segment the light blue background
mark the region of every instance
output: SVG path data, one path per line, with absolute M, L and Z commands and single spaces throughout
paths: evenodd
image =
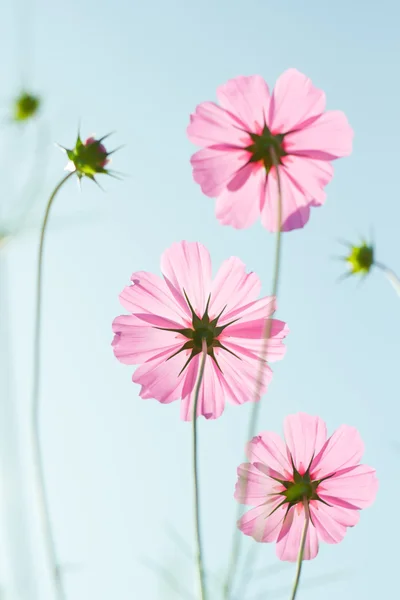
M 366 446 L 364 461 L 376 468 L 381 485 L 375 505 L 362 513 L 360 522 L 337 547 L 322 544 L 317 559 L 304 567 L 302 599 L 349 600 L 390 596 L 398 587 L 398 540 L 400 533 L 397 502 L 400 492 L 399 298 L 378 271 L 359 287 L 353 279 L 339 285 L 335 282 L 345 267 L 330 258 L 342 253 L 337 237 L 357 241 L 373 229 L 378 258 L 399 270 L 400 193 L 398 186 L 400 11 L 396 1 L 362 2 L 225 0 L 136 2 L 120 0 L 111 3 L 37 0 L 29 12 L 21 0 L 18 22 L 14 3 L 4 6 L 0 26 L 2 111 L 6 111 L 6 99 L 19 90 L 22 73 L 28 71 L 28 83 L 45 98 L 44 117 L 51 127 L 51 139 L 71 147 L 81 118 L 82 134 L 117 132 L 108 144 L 127 146 L 114 156 L 113 166 L 128 175 L 123 182 L 102 178 L 105 194 L 86 180 L 81 194 L 73 181 L 58 197 L 45 254 L 42 413 L 42 437 L 53 522 L 61 562 L 75 565 L 65 574 L 69 600 L 177 598 L 142 561 L 153 560 L 174 571 L 182 585 L 191 588 L 192 564 L 171 538 L 166 527 L 172 523 L 190 546 L 193 539 L 190 425 L 179 420 L 179 403 L 165 406 L 138 398 L 138 387 L 131 383 L 132 368 L 118 364 L 111 351 L 111 321 L 123 311 L 117 297 L 135 269 L 159 272 L 160 254 L 175 240 L 201 241 L 209 247 L 215 268 L 228 256 L 236 255 L 263 278 L 265 295 L 271 290 L 274 238 L 259 225 L 243 232 L 220 226 L 214 217 L 214 201 L 203 196 L 192 178 L 189 159 L 194 150 L 185 133 L 190 112 L 203 100 L 214 100 L 216 87 L 235 75 L 260 73 L 272 85 L 283 70 L 296 66 L 327 92 L 328 108 L 344 110 L 355 131 L 354 154 L 335 163 L 335 175 L 324 208 L 314 209 L 306 229 L 284 235 L 278 316 L 290 325 L 286 359 L 274 366 L 274 380 L 262 404 L 259 428 L 281 431 L 284 415 L 302 410 L 325 418 L 331 432 L 342 423 L 358 426 Z M 226 565 L 237 506 L 232 497 L 237 465 L 241 462 L 251 406 L 228 407 L 220 420 L 200 423 L 201 493 L 207 568 L 221 576 Z M 11 327 L 20 430 L 26 433 L 30 386 L 34 282 L 38 233 L 23 236 L 9 249 Z M 248 586 L 245 600 L 288 597 L 296 567 L 278 563 L 273 545 L 257 546 L 257 575 Z M 34 137 L 34 127 L 19 133 L 9 127 L 2 127 L 2 153 L 18 139 L 12 165 L 3 163 L 0 203 L 10 202 L 25 170 L 26 140 Z M 64 156 L 50 148 L 42 204 L 63 173 Z M 28 573 L 28 549 L 22 537 L 18 568 Z M 40 573 L 44 565 L 39 548 L 35 552 Z M 50 598 L 44 579 L 40 600 Z M 20 513 L 8 516 L 19 524 Z

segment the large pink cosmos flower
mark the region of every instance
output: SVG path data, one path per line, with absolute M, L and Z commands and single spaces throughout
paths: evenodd
M 202 244 L 183 242 L 172 245 L 161 257 L 162 278 L 146 272 L 136 272 L 131 276 L 132 285 L 125 288 L 120 296 L 121 304 L 132 314 L 118 317 L 113 322 L 114 339 L 113 344 L 115 356 L 124 364 L 140 364 L 133 376 L 133 381 L 142 385 L 140 395 L 144 399 L 153 398 L 163 403 L 169 403 L 181 398 L 181 416 L 185 421 L 192 418 L 194 390 L 201 360 L 202 340 L 207 340 L 207 358 L 198 403 L 198 413 L 210 420 L 219 417 L 224 409 L 225 400 L 233 404 L 240 404 L 255 399 L 256 383 L 259 375 L 265 319 L 273 314 L 276 304 L 273 297 L 257 299 L 260 292 L 260 279 L 253 273 L 246 273 L 244 265 L 236 256 L 226 260 L 212 280 L 210 255 Z M 282 340 L 289 332 L 286 324 L 278 320 L 272 320 L 271 336 L 268 342 L 267 361 L 281 360 L 286 350 Z M 272 376 L 271 370 L 265 360 L 261 393 L 265 391 Z
M 343 539 L 347 528 L 358 524 L 360 509 L 370 506 L 374 501 L 378 486 L 374 468 L 359 464 L 364 448 L 363 442 L 355 428 L 343 425 L 327 440 L 326 424 L 319 418 L 302 413 L 286 416 L 284 426 L 285 442 L 274 432 L 264 432 L 253 438 L 246 448 L 250 463 L 244 463 L 238 467 L 238 479 L 234 497 L 241 503 L 254 506 L 237 523 L 242 532 L 260 542 L 277 542 L 277 555 L 282 560 L 297 561 L 305 518 L 304 500 L 309 506 L 310 520 L 306 541 L 304 559 L 309 560 L 318 555 L 319 539 L 332 544 L 338 543 Z
M 206 196 L 217 198 L 216 215 L 221 223 L 240 229 L 251 226 L 261 213 L 262 224 L 271 231 L 278 231 L 278 185 L 273 153 L 278 163 L 282 189 L 282 232 L 301 228 L 309 221 L 310 207 L 322 205 L 326 196 L 324 188 L 333 176 L 332 160 L 351 153 L 353 133 L 344 114 L 339 111 L 325 111 L 325 93 L 313 86 L 311 80 L 295 69 L 289 69 L 280 76 L 271 97 L 267 85 L 261 76 L 239 76 L 216 89 L 220 106 L 212 102 L 205 102 L 197 106 L 195 113 L 191 115 L 187 131 L 189 140 L 203 148 L 191 157 L 194 178 Z

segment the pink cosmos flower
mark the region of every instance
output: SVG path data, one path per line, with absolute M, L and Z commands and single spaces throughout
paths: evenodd
M 327 439 L 326 424 L 318 417 L 300 413 L 286 417 L 284 425 L 285 442 L 274 432 L 264 432 L 252 439 L 247 446 L 247 455 L 250 462 L 239 466 L 235 497 L 241 503 L 254 506 L 237 523 L 242 532 L 260 542 L 277 542 L 277 555 L 281 560 L 297 561 L 305 519 L 304 501 L 309 505 L 310 519 L 306 541 L 304 559 L 308 560 L 317 556 L 320 540 L 333 544 L 341 542 L 348 528 L 358 524 L 360 509 L 370 506 L 374 501 L 378 486 L 374 468 L 359 464 L 365 447 L 356 429 L 344 424 Z
M 323 205 L 326 196 L 324 188 L 334 175 L 331 160 L 351 154 L 353 133 L 344 114 L 339 111 L 325 111 L 325 93 L 313 86 L 311 80 L 295 69 L 289 69 L 280 76 L 271 96 L 268 86 L 261 76 L 240 76 L 219 87 L 217 93 L 220 106 L 212 102 L 205 102 L 197 106 L 195 113 L 191 115 L 187 131 L 190 141 L 204 148 L 192 156 L 193 176 L 206 196 L 217 198 L 216 215 L 220 223 L 240 229 L 250 227 L 261 214 L 262 224 L 271 231 L 277 231 L 278 209 L 278 181 L 273 159 L 273 153 L 278 163 L 282 190 L 282 232 L 301 228 L 309 221 L 310 207 Z
M 194 391 L 201 360 L 202 340 L 207 339 L 207 354 L 204 373 L 198 403 L 198 414 L 213 420 L 222 414 L 226 400 L 234 405 L 255 400 L 256 383 L 259 375 L 265 319 L 273 314 L 277 306 L 273 297 L 259 298 L 261 284 L 256 274 L 245 272 L 245 266 L 236 256 L 226 260 L 212 280 L 210 255 L 202 244 L 183 241 L 172 245 L 161 257 L 162 278 L 146 272 L 135 272 L 131 278 L 132 284 L 124 289 L 120 296 L 121 305 L 132 314 L 118 317 L 113 322 L 114 339 L 113 344 L 115 356 L 125 364 L 140 364 L 133 376 L 133 381 L 141 385 L 140 396 L 145 399 L 152 398 L 166 404 L 182 398 L 181 418 L 188 421 L 192 418 Z M 285 352 L 283 341 L 289 330 L 284 322 L 273 319 L 267 350 L 267 361 L 281 360 Z M 272 376 L 271 370 L 265 360 L 261 394 L 265 391 Z

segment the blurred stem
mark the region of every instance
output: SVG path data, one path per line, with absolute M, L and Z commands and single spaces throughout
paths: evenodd
M 34 151 L 35 159 L 30 173 L 23 185 L 16 201 L 17 209 L 17 213 L 14 219 L 16 226 L 14 235 L 19 233 L 25 227 L 30 216 L 35 203 L 41 194 L 43 182 L 46 175 L 46 167 L 48 163 L 47 151 L 45 151 L 49 142 L 50 135 L 46 123 L 42 120 L 37 126 L 37 134 L 36 147 Z
M 35 5 L 34 1 L 17 0 L 13 6 L 15 10 L 15 21 L 16 31 L 15 35 L 18 41 L 16 46 L 18 54 L 17 60 L 22 89 L 30 86 L 28 81 L 33 75 L 34 50 L 36 48 L 34 39 L 35 15 Z
M 195 388 L 193 414 L 193 463 L 194 485 L 194 498 L 195 524 L 197 551 L 196 553 L 199 578 L 200 594 L 201 600 L 206 600 L 205 571 L 204 573 L 203 554 L 200 521 L 199 483 L 198 468 L 198 455 L 197 432 L 197 410 L 200 391 L 203 379 L 205 366 L 207 355 L 207 343 L 204 338 L 202 341 L 202 354 L 200 368 Z
M 398 276 L 392 270 L 382 263 L 375 261 L 374 264 L 377 267 L 384 273 L 398 294 L 400 295 L 400 280 Z
M 261 351 L 260 366 L 256 383 L 255 396 L 250 418 L 247 439 L 249 441 L 254 437 L 257 425 L 260 407 L 260 403 L 257 399 L 261 394 L 263 378 L 263 373 L 266 362 L 268 346 L 268 342 L 271 335 L 272 325 L 272 315 L 271 318 L 266 318 L 263 336 L 263 346 Z M 278 293 L 281 257 L 281 245 L 282 205 L 282 188 L 278 162 L 275 150 L 272 146 L 270 149 L 271 158 L 276 171 L 278 192 L 277 221 L 277 229 L 275 250 L 274 271 L 272 287 L 272 297 L 276 298 Z M 229 599 L 231 590 L 233 586 L 233 580 L 237 569 L 237 565 L 240 555 L 242 535 L 237 527 L 233 537 L 231 556 L 223 596 L 225 600 Z M 241 517 L 241 504 L 238 505 L 237 520 Z M 244 492 L 244 497 L 246 497 L 248 480 L 246 477 Z
M 74 173 L 68 173 L 54 189 L 48 201 L 41 229 L 38 258 L 36 290 L 36 308 L 34 338 L 33 373 L 32 402 L 32 429 L 33 459 L 39 507 L 45 541 L 48 560 L 54 582 L 58 600 L 66 600 L 66 595 L 63 585 L 55 547 L 45 483 L 44 464 L 40 441 L 39 412 L 41 355 L 41 329 L 42 295 L 43 265 L 44 242 L 50 213 L 53 203 L 58 193 L 64 184 Z
M 310 518 L 309 508 L 307 499 L 305 497 L 303 501 L 305 515 L 305 521 L 301 539 L 299 552 L 298 556 L 297 565 L 296 575 L 291 595 L 290 600 L 295 600 L 299 586 L 302 568 L 305 546 L 309 524 Z

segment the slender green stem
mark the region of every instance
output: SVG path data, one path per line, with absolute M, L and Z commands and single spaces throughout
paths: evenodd
M 193 412 L 193 463 L 194 485 L 194 500 L 195 522 L 195 526 L 197 550 L 196 554 L 199 578 L 200 596 L 201 600 L 206 600 L 206 592 L 205 577 L 200 521 L 199 483 L 198 466 L 198 454 L 197 431 L 197 410 L 200 391 L 203 379 L 205 366 L 207 355 L 207 342 L 203 338 L 202 345 L 202 355 L 198 377 L 195 388 Z
M 374 265 L 377 267 L 384 273 L 398 294 L 400 295 L 400 280 L 398 276 L 394 273 L 394 271 L 389 268 L 382 263 L 374 261 Z
M 310 520 L 310 516 L 308 502 L 306 498 L 304 498 L 303 502 L 305 514 L 305 521 L 301 539 L 299 552 L 298 556 L 297 565 L 296 575 L 291 595 L 290 600 L 295 600 L 299 586 L 302 568 L 303 560 L 308 529 Z
M 272 323 L 272 318 L 266 318 L 263 336 L 263 343 L 260 360 L 260 365 L 256 383 L 254 403 L 253 404 L 248 429 L 247 440 L 251 440 L 255 436 L 260 407 L 260 403 L 258 399 L 261 395 L 263 379 L 263 374 L 266 364 L 268 346 L 268 342 L 271 335 Z M 272 297 L 277 297 L 279 282 L 281 255 L 281 245 L 282 205 L 282 188 L 278 162 L 275 150 L 271 147 L 270 151 L 273 164 L 276 171 L 278 192 L 277 221 L 277 229 L 275 251 L 274 270 L 272 286 Z M 239 530 L 236 528 L 233 539 L 231 555 L 226 582 L 224 588 L 224 599 L 228 600 L 233 585 L 233 581 L 240 554 L 242 536 Z M 244 489 L 244 496 L 246 496 L 248 480 L 246 477 Z M 239 503 L 238 508 L 237 519 L 239 519 L 241 514 L 241 507 Z
M 55 542 L 53 534 L 45 481 L 44 464 L 40 441 L 39 410 L 40 388 L 41 350 L 41 326 L 42 304 L 43 260 L 44 244 L 49 216 L 54 201 L 59 191 L 67 180 L 74 174 L 69 172 L 55 188 L 48 201 L 41 229 L 38 258 L 36 293 L 36 308 L 34 338 L 33 373 L 32 396 L 32 435 L 33 457 L 38 501 L 49 565 L 55 586 L 57 600 L 66 600 L 66 594 L 64 589 L 55 546 Z

